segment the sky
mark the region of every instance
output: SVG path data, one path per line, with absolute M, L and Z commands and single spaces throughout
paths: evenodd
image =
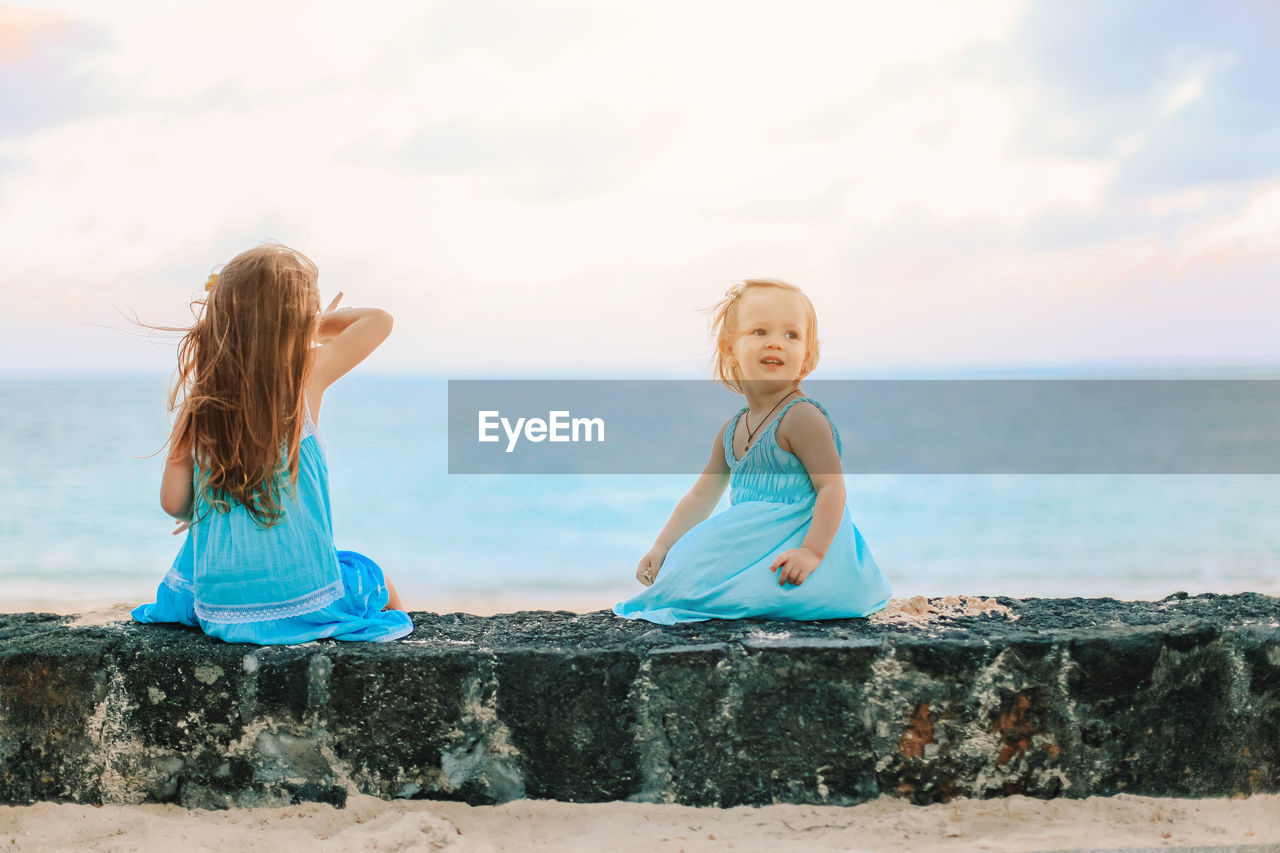
M 378 14 L 301 2 L 243 3 L 95 2 L 0 4 L 0 371 L 171 371 L 175 339 L 135 324 L 183 325 L 208 273 L 258 241 L 281 240 L 318 262 L 325 301 L 341 289 L 345 304 L 382 306 L 396 315 L 396 333 L 369 361 L 368 371 L 456 376 L 709 376 L 708 308 L 738 279 L 779 276 L 804 288 L 817 307 L 824 379 L 884 370 L 1071 365 L 1280 365 L 1280 5 L 1250 0 L 1085 0 L 1081 2 L 654 2 L 452 0 L 372 3 Z

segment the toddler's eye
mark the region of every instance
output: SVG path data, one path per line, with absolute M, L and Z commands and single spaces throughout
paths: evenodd
M 765 330 L 760 328 L 752 330 L 751 334 L 756 335 L 765 335 Z
M 787 336 L 792 339 L 799 340 L 800 336 L 797 332 L 787 332 Z

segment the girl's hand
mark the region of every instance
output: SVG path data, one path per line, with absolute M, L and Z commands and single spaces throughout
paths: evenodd
M 172 531 L 172 535 L 180 535 L 189 529 L 191 525 L 191 521 L 189 520 L 175 519 L 176 528 Z
M 317 319 L 315 338 L 316 342 L 320 344 L 326 343 L 345 327 L 346 323 L 340 321 L 336 314 L 340 309 L 337 308 L 344 294 L 340 291 L 326 308 L 319 312 Z
M 774 561 L 771 567 L 771 571 L 778 571 L 780 585 L 791 583 L 798 586 L 818 567 L 822 558 L 808 548 L 800 547 L 782 552 Z
M 656 545 L 640 560 L 636 573 L 637 579 L 647 587 L 653 584 L 669 549 Z

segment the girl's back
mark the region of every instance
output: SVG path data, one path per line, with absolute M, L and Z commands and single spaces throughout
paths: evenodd
M 280 617 L 297 615 L 340 598 L 343 593 L 333 541 L 326 461 L 313 424 L 307 419 L 300 444 L 296 484 L 284 495 L 281 520 L 267 528 L 258 523 L 243 504 L 235 503 L 225 512 L 214 511 L 197 495 L 196 514 L 204 519 L 190 528 L 194 555 L 193 575 L 201 592 L 195 611 L 201 618 L 226 622 L 246 616 Z M 246 602 L 274 602 L 260 608 Z

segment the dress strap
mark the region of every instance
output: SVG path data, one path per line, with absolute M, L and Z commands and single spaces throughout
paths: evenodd
M 730 420 L 726 426 L 722 439 L 722 443 L 727 464 L 732 468 L 739 462 L 734 453 L 733 446 L 734 437 L 737 425 L 741 417 L 748 411 L 748 407 L 742 407 Z
M 835 441 L 838 454 L 842 454 L 842 441 L 836 425 L 827 411 L 819 402 L 806 396 L 797 398 L 787 403 L 779 414 L 766 429 L 766 433 L 770 430 L 776 431 L 777 426 L 792 406 L 802 402 L 810 403 L 818 409 L 826 418 L 831 429 Z

